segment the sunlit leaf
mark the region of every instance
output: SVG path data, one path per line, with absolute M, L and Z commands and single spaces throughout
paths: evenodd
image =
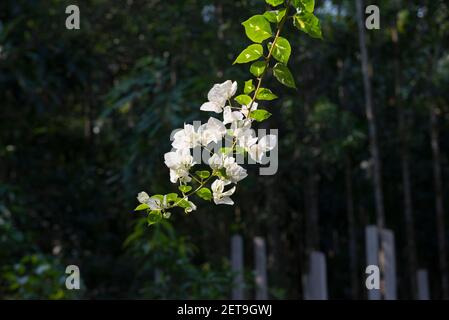
M 256 120 L 257 122 L 261 122 L 267 119 L 272 115 L 271 113 L 267 111 L 262 109 L 258 109 L 258 110 L 251 111 L 250 116 L 251 118 Z
M 237 63 L 245 63 L 253 61 L 259 59 L 263 54 L 263 49 L 262 45 L 258 44 L 252 44 L 242 51 L 239 55 L 234 62 L 234 64 Z
M 264 61 L 256 61 L 251 65 L 250 70 L 251 74 L 252 74 L 256 77 L 260 77 L 264 72 L 266 68 L 267 63 Z
M 250 96 L 246 95 L 240 95 L 236 97 L 235 100 L 237 102 L 241 105 L 249 105 L 251 103 L 252 99 Z
M 295 27 L 296 27 L 300 30 L 310 35 L 311 37 L 318 38 L 322 39 L 322 34 L 320 22 L 318 18 L 311 13 L 305 12 L 299 14 L 295 14 L 293 21 Z
M 285 15 L 286 11 L 285 7 L 284 9 L 279 10 L 275 10 L 267 11 L 262 15 L 270 22 L 273 23 L 277 23 L 281 22 Z
M 265 40 L 272 36 L 272 32 L 270 24 L 263 15 L 255 15 L 250 18 L 241 24 L 244 26 L 247 37 L 254 42 L 260 43 Z
M 149 209 L 149 206 L 146 204 L 141 204 L 135 208 L 134 211 L 140 211 L 144 210 Z
M 201 198 L 205 200 L 210 201 L 212 198 L 212 194 L 211 190 L 205 187 L 204 187 L 199 190 L 198 189 L 197 195 Z
M 272 50 L 272 54 L 276 60 L 286 65 L 288 63 L 291 53 L 291 48 L 290 44 L 288 40 L 282 37 L 279 37 L 276 41 Z M 271 49 L 271 42 L 269 45 L 269 49 Z
M 255 86 L 253 84 L 253 80 L 249 80 L 245 82 L 244 88 L 244 92 L 245 94 L 249 94 L 253 91 L 255 90 Z
M 271 92 L 272 91 L 266 88 L 260 88 L 257 94 L 256 98 L 259 100 L 269 100 L 267 101 L 273 100 L 277 98 L 277 96 Z

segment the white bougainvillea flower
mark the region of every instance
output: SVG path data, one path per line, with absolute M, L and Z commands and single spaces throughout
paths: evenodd
M 168 207 L 166 196 L 163 197 L 162 202 L 159 198 L 152 196 L 154 197 L 149 197 L 149 195 L 145 192 L 140 192 L 137 197 L 137 198 L 140 203 L 148 205 L 150 210 L 160 210 L 164 209 Z
M 235 158 L 223 154 L 219 154 L 215 153 L 212 157 L 210 157 L 208 162 L 210 167 L 214 170 L 218 170 L 225 167 L 227 178 L 222 180 L 231 182 L 236 183 L 242 180 L 247 177 L 247 172 L 244 168 L 237 164 Z
M 235 95 L 237 88 L 237 82 L 233 82 L 228 80 L 220 84 L 215 84 L 209 92 L 208 95 L 208 102 L 204 103 L 200 108 L 200 110 L 205 111 L 210 111 L 218 113 L 221 113 L 227 101 Z
M 209 159 L 208 162 L 209 166 L 214 170 L 219 170 L 219 169 L 223 168 L 225 155 L 223 154 L 214 153 Z
M 163 216 L 165 219 L 169 219 L 171 216 L 171 212 L 165 212 L 164 211 Z
M 188 124 L 184 124 L 184 129 L 182 129 L 178 131 L 174 134 L 174 141 L 172 142 L 172 146 L 176 149 L 186 149 L 193 148 L 198 145 L 198 135 L 195 131 L 195 129 L 193 125 Z
M 248 129 L 244 130 L 238 130 L 236 138 L 237 136 L 238 145 L 246 150 L 247 150 L 258 141 L 258 139 L 255 135 L 255 133 L 253 129 Z
M 253 160 L 260 163 L 264 154 L 269 151 L 273 149 L 276 145 L 277 141 L 277 139 L 275 135 L 266 135 L 259 139 L 259 142 L 256 144 L 254 144 L 249 148 L 248 153 Z
M 237 121 L 233 122 L 231 125 L 229 134 L 237 138 L 237 139 L 241 136 L 245 134 L 247 130 L 249 130 L 251 127 L 251 123 L 250 119 L 246 119 Z
M 180 149 L 173 152 L 169 152 L 164 155 L 165 163 L 170 170 L 170 182 L 175 183 L 180 179 L 184 182 L 188 182 L 192 179 L 189 176 L 189 170 L 195 163 L 190 153 L 190 149 Z
M 142 191 L 143 192 L 138 193 L 137 198 L 138 201 L 143 204 L 146 204 L 147 202 L 150 198 L 150 197 L 147 193 Z
M 249 105 L 243 105 L 241 111 L 245 116 L 247 119 L 249 116 L 250 111 L 252 111 L 257 110 L 258 106 L 258 104 L 257 102 L 253 102 L 251 106 L 251 109 Z
M 178 180 L 183 182 L 186 183 L 190 182 L 191 180 L 188 169 L 180 168 L 178 169 L 170 169 L 170 180 L 172 183 L 176 183 Z
M 190 206 L 185 209 L 186 212 L 189 213 L 196 210 L 197 208 L 197 207 L 193 202 L 189 201 L 188 202 Z M 186 199 L 187 201 L 187 198 Z
M 234 183 L 236 183 L 242 180 L 247 177 L 247 170 L 242 167 L 235 162 L 235 158 L 226 156 L 224 159 L 223 167 L 226 169 L 226 173 L 227 179 L 228 180 Z
M 230 106 L 226 106 L 223 110 L 223 116 L 224 120 L 223 123 L 224 125 L 238 121 L 242 120 L 244 116 L 243 115 L 240 111 L 232 111 Z
M 217 142 L 221 140 L 226 133 L 226 128 L 222 122 L 215 118 L 210 117 L 207 123 L 202 125 L 198 129 L 198 134 L 199 140 L 201 145 L 206 146 L 212 142 Z
M 234 203 L 232 199 L 230 197 L 235 191 L 236 187 L 235 186 L 227 191 L 224 191 L 224 187 L 230 183 L 231 182 L 226 182 L 222 180 L 216 180 L 212 183 L 211 187 L 213 194 L 213 199 L 216 205 L 221 204 L 233 205 Z

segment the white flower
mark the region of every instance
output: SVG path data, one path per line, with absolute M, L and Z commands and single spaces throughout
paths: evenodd
M 185 209 L 186 212 L 189 213 L 196 210 L 197 208 L 195 204 L 193 202 L 189 201 L 188 202 L 190 206 Z
M 149 195 L 145 192 L 140 192 L 137 197 L 138 201 L 143 204 L 147 204 L 148 205 L 150 210 L 160 210 L 164 209 L 168 207 L 166 196 L 163 197 L 162 202 L 160 198 L 153 196 L 154 197 L 149 197 Z
M 235 163 L 227 167 L 226 168 L 226 174 L 228 178 L 231 182 L 236 183 L 242 180 L 248 176 L 246 169 L 245 169 L 236 163 Z
M 150 198 L 148 194 L 145 192 L 140 192 L 139 194 L 138 192 L 137 199 L 138 201 L 143 204 L 146 204 Z
M 242 167 L 235 162 L 235 158 L 222 154 L 214 154 L 209 160 L 209 166 L 214 170 L 218 170 L 225 167 L 227 177 L 226 181 L 230 181 L 231 182 L 236 183 L 247 177 L 247 170 Z
M 221 113 L 226 103 L 231 97 L 235 95 L 237 88 L 237 82 L 233 82 L 228 80 L 223 83 L 219 84 L 215 84 L 209 92 L 208 95 L 208 99 L 209 101 L 205 103 L 201 106 L 200 110 L 205 111 L 212 111 L 217 113 Z
M 195 129 L 193 125 L 188 124 L 184 124 L 184 129 L 177 131 L 174 135 L 174 140 L 172 144 L 173 147 L 177 149 L 185 149 L 194 148 L 198 143 L 198 135 L 195 131 Z
M 231 157 L 227 157 L 224 159 L 224 163 L 223 165 L 226 170 L 226 175 L 228 180 L 234 183 L 236 183 L 242 180 L 247 177 L 247 170 L 242 167 L 235 162 L 235 158 Z
M 215 153 L 209 158 L 208 162 L 210 167 L 214 170 L 218 170 L 222 168 L 223 168 L 224 161 L 225 155 L 223 154 L 219 154 Z
M 246 120 L 236 121 L 231 124 L 230 133 L 233 136 L 237 138 L 238 138 L 246 133 L 245 132 L 251 128 L 251 123 L 250 119 L 244 119 Z
M 243 119 L 243 114 L 239 111 L 232 111 L 230 106 L 226 106 L 224 109 L 223 114 L 224 121 L 223 122 L 224 125 L 238 121 Z
M 222 204 L 233 205 L 234 203 L 232 199 L 230 197 L 235 191 L 236 187 L 235 186 L 227 191 L 224 192 L 224 187 L 230 183 L 231 182 L 226 182 L 221 180 L 217 180 L 212 183 L 211 188 L 213 193 L 213 197 L 215 204 Z
M 173 152 L 169 152 L 164 155 L 165 163 L 170 170 L 170 180 L 172 183 L 176 183 L 178 179 L 182 179 L 183 182 L 188 182 L 192 179 L 189 176 L 189 170 L 195 163 L 192 156 L 189 149 L 180 149 Z
M 251 158 L 260 163 L 264 154 L 268 151 L 272 150 L 276 146 L 277 140 L 276 136 L 274 135 L 267 135 L 261 138 L 260 137 L 258 144 L 254 144 L 249 148 L 248 152 Z
M 190 178 L 188 169 L 180 168 L 176 169 L 170 169 L 170 180 L 172 183 L 176 183 L 179 180 L 185 183 L 187 183 L 191 181 L 191 176 Z
M 226 133 L 226 128 L 222 122 L 215 118 L 210 117 L 207 123 L 202 125 L 198 128 L 198 132 L 199 140 L 201 145 L 206 146 L 212 142 L 217 142 L 221 140 Z
M 169 219 L 171 215 L 171 213 L 169 212 L 164 212 L 163 217 L 167 219 Z
M 239 146 L 243 148 L 248 149 L 257 142 L 258 138 L 256 137 L 253 129 L 245 129 L 243 128 L 237 131 L 237 139 Z

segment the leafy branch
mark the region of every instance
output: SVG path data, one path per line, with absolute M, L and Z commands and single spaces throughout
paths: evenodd
M 265 13 L 254 15 L 242 23 L 248 38 L 253 42 L 238 55 L 233 64 L 251 63 L 249 71 L 256 79 L 256 86 L 251 79 L 244 83 L 243 93 L 233 98 L 241 107 L 233 107 L 231 98 L 237 92 L 237 83 L 229 80 L 221 84 L 216 84 L 209 92 L 208 101 L 201 106 L 201 110 L 219 113 L 223 112 L 223 122 L 212 117 L 197 130 L 191 125 L 187 125 L 174 136 L 175 140 L 172 144 L 176 150 L 165 154 L 165 162 L 170 170 L 170 180 L 174 183 L 179 182 L 180 197 L 177 193 L 149 196 L 144 192 L 139 193 L 138 200 L 141 204 L 134 210 L 148 212 L 148 223 L 153 224 L 171 216 L 170 209 L 177 207 L 183 208 L 186 214 L 196 210 L 196 205 L 188 199 L 194 194 L 207 201 L 213 200 L 217 204 L 234 204 L 230 197 L 235 191 L 235 186 L 225 191 L 223 187 L 232 183 L 236 184 L 247 176 L 246 170 L 237 164 L 233 157 L 234 153 L 244 153 L 258 162 L 262 161 L 260 156 L 273 149 L 277 138 L 272 135 L 261 138 L 254 137 L 250 130 L 252 121 L 262 122 L 270 117 L 271 113 L 258 107 L 257 101 L 271 101 L 278 98 L 270 89 L 262 87 L 262 83 L 267 73 L 271 72 L 280 83 L 290 88 L 296 89 L 294 78 L 287 65 L 291 55 L 291 46 L 288 40 L 280 35 L 287 21 L 292 20 L 293 26 L 315 38 L 322 38 L 319 20 L 313 14 L 315 4 L 313 0 L 264 0 L 273 8 Z M 199 145 L 211 153 L 209 163 L 211 170 L 196 171 L 193 175 L 190 170 L 195 164 L 189 150 Z M 232 148 L 223 148 L 216 154 L 207 148 L 209 143 L 227 138 L 229 131 L 232 138 Z M 210 190 L 207 186 L 213 177 L 217 178 L 212 184 Z M 274 66 L 269 66 L 273 57 L 276 61 Z M 275 33 L 272 32 L 272 25 L 275 25 Z M 226 124 L 231 124 L 231 128 L 225 128 Z M 264 56 L 265 46 L 268 53 Z M 293 15 L 288 14 L 294 9 Z M 196 184 L 195 188 L 189 184 Z M 240 134 L 235 133 L 240 130 Z

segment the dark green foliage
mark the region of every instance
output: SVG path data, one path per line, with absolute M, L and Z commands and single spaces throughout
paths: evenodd
M 268 272 L 271 297 L 302 298 L 301 274 L 305 271 L 307 183 L 310 176 L 319 177 L 319 249 L 327 254 L 330 297 L 349 298 L 348 248 L 344 159 L 348 156 L 352 163 L 359 268 L 364 269 L 363 226 L 374 221 L 374 212 L 367 133 L 354 6 L 352 1 L 315 1 L 315 15 L 320 19 L 324 40 L 311 39 L 306 33 L 319 36 L 313 16 L 302 17 L 305 26 L 299 32 L 290 21 L 284 36 L 291 43 L 291 57 L 279 51 L 277 72 L 268 72 L 264 85 L 282 99 L 260 102 L 259 108 L 273 113 L 262 125 L 280 130 L 279 170 L 275 176 L 259 176 L 256 168 L 249 166 L 249 178 L 241 183 L 232 209 L 201 200 L 202 207 L 193 213 L 172 215 L 171 223 L 151 226 L 140 211 L 134 212 L 137 192 L 165 193 L 179 191 L 169 181 L 162 154 L 170 150 L 170 132 L 195 118 L 207 117 L 198 110 L 212 84 L 229 79 L 238 80 L 241 88 L 251 73 L 258 78 L 264 71 L 261 64 L 232 66 L 238 52 L 250 44 L 241 22 L 266 10 L 277 10 L 262 1 L 236 0 L 211 1 L 201 0 L 171 1 L 109 1 L 89 0 L 81 2 L 81 31 L 69 31 L 64 29 L 66 1 L 0 1 L 0 298 L 229 298 L 231 278 L 228 262 L 231 233 L 238 232 L 244 236 L 246 271 L 252 270 L 253 253 L 252 236 L 266 237 L 270 264 Z M 398 270 L 408 269 L 402 259 L 406 251 L 396 109 L 394 105 L 391 26 L 398 15 L 402 79 L 399 93 L 408 116 L 418 264 L 429 269 L 433 297 L 440 297 L 434 212 L 434 197 L 429 132 L 428 106 L 438 106 L 445 212 L 449 211 L 448 195 L 449 103 L 448 22 L 448 7 L 445 1 L 409 1 L 398 9 L 389 1 L 377 1 L 382 15 L 381 30 L 368 32 L 383 170 L 387 225 L 396 232 Z M 71 293 L 63 288 L 64 270 L 68 264 L 79 264 L 84 291 Z M 399 297 L 410 297 L 406 272 L 399 274 Z M 244 88 L 251 97 L 256 85 L 251 79 Z M 263 17 L 275 30 L 274 13 Z M 291 86 L 297 85 L 298 90 L 286 89 L 277 79 Z M 311 1 L 297 1 L 298 6 L 310 7 Z M 155 283 L 155 270 L 161 270 L 159 282 Z M 248 295 L 252 295 L 251 284 L 247 279 Z M 239 102 L 249 103 L 244 95 Z

